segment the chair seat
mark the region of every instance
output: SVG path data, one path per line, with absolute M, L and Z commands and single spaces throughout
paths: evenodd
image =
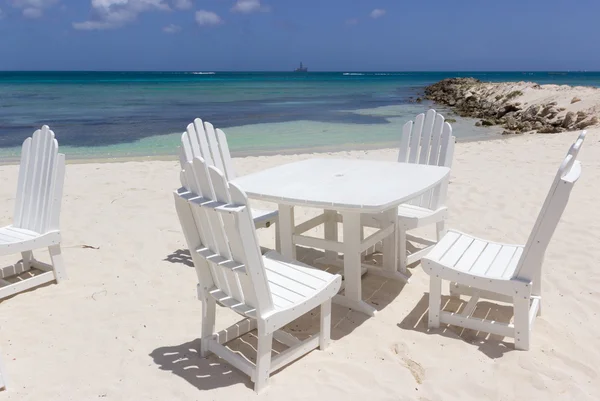
M 29 230 L 18 228 L 11 226 L 8 226 L 0 228 L 0 245 L 4 245 L 23 242 L 28 241 L 40 236 L 40 234 Z
M 398 207 L 398 213 L 399 223 L 408 230 L 414 229 L 426 225 L 432 224 L 436 222 L 446 219 L 447 207 L 441 207 L 436 210 L 433 210 L 426 208 L 409 204 L 403 204 Z
M 278 218 L 278 210 L 267 210 L 261 209 L 251 208 L 251 214 L 256 227 L 267 227 L 276 222 Z
M 11 225 L 0 228 L 0 255 L 7 255 L 49 246 L 60 243 L 60 233 L 57 231 L 50 232 L 45 234 L 40 234 L 33 231 L 14 227 Z
M 267 280 L 272 296 L 275 314 L 286 311 L 285 316 L 291 321 L 318 306 L 338 292 L 341 286 L 341 276 L 323 271 L 286 257 L 275 251 L 270 251 L 262 256 Z M 242 315 L 256 320 L 256 309 L 228 295 L 214 286 L 209 292 L 218 303 L 229 308 Z
M 422 259 L 422 265 L 425 271 L 442 279 L 450 280 L 462 283 L 472 283 L 474 279 L 501 280 L 509 280 L 513 278 L 524 247 L 519 245 L 501 244 L 484 240 L 456 231 L 451 230 L 435 245 L 429 254 Z
M 287 258 L 275 251 L 270 251 L 263 256 L 263 262 L 265 267 L 267 280 L 270 288 L 275 308 L 280 310 L 287 309 L 311 299 L 315 300 L 315 307 L 321 304 L 325 298 L 329 298 L 333 295 L 338 292 L 341 285 L 341 276 L 329 273 L 325 271 L 317 269 L 292 259 Z M 321 293 L 327 296 L 322 299 L 318 295 Z

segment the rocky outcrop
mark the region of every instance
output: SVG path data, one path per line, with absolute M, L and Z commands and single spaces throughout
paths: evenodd
M 541 90 L 541 86 L 533 83 L 485 83 L 473 78 L 449 78 L 436 83 L 425 88 L 425 97 L 436 102 L 452 107 L 461 117 L 470 117 L 478 119 L 476 125 L 485 126 L 492 126 L 497 125 L 505 128 L 504 134 L 529 132 L 554 133 L 579 129 L 598 124 L 598 118 L 585 111 L 566 111 L 565 107 L 557 107 L 557 102 L 553 101 L 541 104 L 533 102 L 529 105 L 519 99 L 524 98 L 524 90 Z

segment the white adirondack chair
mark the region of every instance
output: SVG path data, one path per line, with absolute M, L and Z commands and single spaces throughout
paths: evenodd
M 576 159 L 585 137 L 585 130 L 571 147 L 566 157 L 560 166 L 528 240 L 525 246 L 501 244 L 481 239 L 453 230 L 448 232 L 422 261 L 423 268 L 430 276 L 429 313 L 429 328 L 436 328 L 443 323 L 515 338 L 516 349 L 528 350 L 530 345 L 530 334 L 535 318 L 541 311 L 541 270 L 545 252 L 569 199 L 570 193 L 581 172 L 581 164 Z M 514 324 L 508 324 L 471 317 L 480 298 L 483 298 L 513 303 L 514 313 Z M 451 294 L 460 296 L 462 294 L 472 296 L 461 314 L 441 311 L 441 280 L 451 281 Z
M 225 133 L 219 129 L 215 129 L 211 123 L 202 121 L 198 118 L 187 126 L 187 131 L 183 133 L 181 138 L 182 144 L 180 155 L 180 161 L 183 169 L 186 162 L 190 161 L 195 157 L 202 157 L 208 165 L 213 165 L 223 172 L 228 181 L 233 180 L 236 176 Z M 251 212 L 256 228 L 268 227 L 277 223 L 278 217 L 278 210 L 267 210 L 252 208 Z M 279 232 L 277 224 L 276 227 L 276 243 L 279 244 Z
M 407 231 L 436 223 L 437 241 L 441 238 L 445 231 L 445 220 L 447 216 L 447 208 L 444 204 L 446 199 L 448 181 L 446 181 L 437 187 L 398 208 L 398 239 L 399 271 L 405 275 L 407 266 L 419 260 L 432 249 L 436 241 L 408 234 Z M 443 116 L 431 108 L 426 114 L 422 113 L 417 116 L 414 123 L 410 121 L 403 126 L 402 136 L 399 151 L 398 162 L 451 167 L 453 157 L 455 140 L 450 124 L 445 121 Z M 363 219 L 363 226 L 381 228 L 378 219 L 374 216 L 368 216 Z M 411 241 L 426 246 L 410 254 L 407 251 L 407 241 Z
M 317 347 L 324 349 L 330 341 L 331 311 L 331 298 L 339 291 L 342 277 L 315 269 L 294 260 L 288 260 L 274 250 L 262 256 L 245 193 L 233 183 L 228 184 L 224 175 L 215 166 L 208 166 L 202 158 L 196 156 L 192 162 L 186 162 L 184 171 L 186 186 L 175 191 L 175 204 L 182 228 L 199 278 L 198 295 L 202 303 L 201 356 L 205 357 L 211 351 L 251 377 L 256 393 L 265 387 L 270 374 Z M 320 333 L 302 341 L 278 329 L 320 305 Z M 258 341 L 256 365 L 222 345 L 254 329 L 258 329 Z M 215 334 L 216 303 L 233 310 L 246 318 L 233 326 Z M 272 359 L 271 352 L 273 338 L 290 347 Z
M 0 299 L 4 298 L 54 280 L 60 282 L 66 278 L 60 245 L 61 239 L 59 228 L 59 220 L 65 170 L 65 155 L 58 153 L 58 144 L 50 128 L 44 125 L 40 130 L 35 131 L 32 138 L 28 138 L 23 142 L 13 223 L 14 224 L 0 228 L 0 257 L 20 252 L 23 260 L 12 268 L 3 268 L 0 283 Z M 46 264 L 34 259 L 33 250 L 48 247 L 52 265 Z M 11 277 L 27 271 L 34 268 L 44 272 L 24 279 L 21 277 Z

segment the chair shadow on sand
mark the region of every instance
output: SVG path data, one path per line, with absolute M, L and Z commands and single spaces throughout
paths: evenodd
M 253 387 L 248 377 L 214 355 L 202 359 L 199 354 L 200 346 L 200 339 L 195 339 L 183 344 L 156 348 L 150 355 L 161 370 L 167 370 L 182 378 L 192 385 L 201 390 L 230 386 L 239 383 L 243 383 L 249 388 Z M 363 299 L 378 310 L 382 310 L 396 298 L 404 287 L 403 283 L 373 275 L 365 275 L 362 280 L 362 289 Z M 332 307 L 332 317 L 331 338 L 335 341 L 341 340 L 370 318 L 364 314 L 341 306 L 334 303 Z M 318 332 L 320 319 L 319 308 L 316 308 L 283 328 L 284 331 L 302 340 Z M 253 362 L 256 355 L 257 339 L 255 330 L 228 343 L 228 347 Z M 314 266 L 314 260 L 324 256 L 324 252 L 311 248 L 297 247 L 297 259 L 302 262 Z M 193 263 L 188 250 L 179 249 L 168 255 L 165 260 L 174 263 L 180 263 L 193 268 Z M 273 353 L 282 352 L 286 347 L 274 340 L 273 345 Z M 337 271 L 335 268 L 318 266 L 320 269 Z M 217 326 L 217 331 L 223 328 Z M 317 349 L 311 352 L 321 352 Z
M 432 335 L 440 335 L 455 339 L 459 339 L 469 344 L 477 345 L 480 351 L 491 359 L 501 358 L 505 353 L 515 350 L 512 342 L 503 341 L 504 337 L 502 336 L 451 325 L 441 324 L 439 329 L 428 329 L 428 310 L 429 294 L 425 293 L 410 313 L 398 325 L 399 328 L 406 330 L 413 330 Z M 481 301 L 477 303 L 477 307 L 472 316 L 481 319 L 493 320 L 502 323 L 509 323 L 513 314 L 513 308 L 510 306 L 493 302 Z M 466 300 L 448 296 L 442 296 L 443 310 L 456 313 L 462 312 L 467 304 Z
M 185 249 L 179 249 L 166 256 L 167 257 L 163 260 L 172 263 L 180 263 L 185 265 L 189 267 L 194 267 L 193 261 L 190 254 L 189 250 Z

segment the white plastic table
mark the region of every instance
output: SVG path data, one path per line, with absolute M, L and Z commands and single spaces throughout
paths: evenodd
M 325 224 L 325 240 L 304 237 L 303 245 L 315 245 L 330 252 L 342 252 L 344 257 L 345 296 L 337 295 L 334 302 L 374 316 L 375 308 L 363 301 L 361 295 L 361 253 L 366 243 L 383 239 L 383 269 L 397 273 L 397 241 L 396 236 L 397 206 L 433 188 L 447 178 L 450 170 L 446 167 L 382 161 L 315 158 L 279 166 L 232 180 L 243 189 L 250 198 L 277 203 L 279 208 L 280 244 L 282 255 L 295 258 L 295 239 L 300 243 L 299 228 L 294 223 L 294 206 L 316 207 L 325 210 L 324 217 L 312 219 Z M 389 227 L 373 237 L 371 241 L 362 239 L 361 214 L 378 214 L 389 220 Z M 343 244 L 337 242 L 337 220 L 327 219 L 328 213 L 340 213 L 343 221 Z

